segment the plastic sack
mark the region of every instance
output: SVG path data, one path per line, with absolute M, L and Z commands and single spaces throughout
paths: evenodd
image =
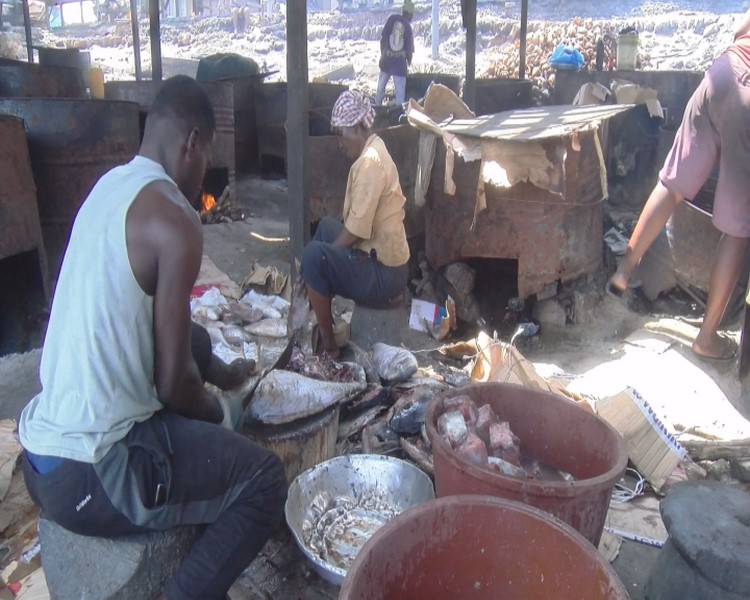
M 560 43 L 555 49 L 549 58 L 548 62 L 553 68 L 560 69 L 580 70 L 584 64 L 584 58 L 580 51 L 576 49 Z

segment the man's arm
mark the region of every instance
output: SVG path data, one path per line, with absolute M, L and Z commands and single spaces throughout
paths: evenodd
M 213 422 L 222 422 L 223 412 L 216 398 L 205 389 L 191 349 L 191 319 L 189 305 L 189 296 L 200 267 L 203 246 L 201 226 L 193 211 L 181 198 L 178 191 L 167 184 L 160 183 L 145 189 L 134 203 L 128 218 L 128 239 L 129 255 L 134 272 L 145 292 L 153 295 L 154 345 L 154 380 L 158 399 L 168 408 L 187 417 Z
M 734 40 L 746 34 L 750 31 L 750 10 L 748 10 L 742 18 L 739 23 L 735 31 L 734 36 Z
M 334 241 L 332 244 L 334 247 L 341 248 L 350 247 L 362 239 L 349 231 L 344 226 L 344 228 Z

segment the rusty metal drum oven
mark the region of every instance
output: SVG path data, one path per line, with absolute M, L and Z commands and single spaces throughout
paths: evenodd
M 234 195 L 236 190 L 235 149 L 235 126 L 233 92 L 232 83 L 221 81 L 198 82 L 208 95 L 214 109 L 216 124 L 216 130 L 214 139 L 212 169 L 227 169 L 227 183 L 230 188 L 230 192 Z M 118 100 L 135 102 L 139 104 L 141 112 L 141 128 L 145 123 L 145 117 L 161 86 L 161 82 L 155 81 L 118 81 L 105 83 L 105 97 L 109 100 Z
M 0 97 L 49 97 L 72 98 L 85 98 L 86 90 L 78 70 L 72 68 L 59 66 L 47 66 L 27 63 L 5 64 L 0 64 Z
M 0 137 L 4 142 L 0 147 L 0 219 L 0 260 L 25 252 L 37 250 L 41 278 L 46 296 L 48 295 L 47 278 L 47 260 L 43 242 L 36 195 L 36 188 L 33 177 L 23 121 L 15 117 L 0 115 Z
M 130 160 L 137 152 L 139 146 L 138 125 L 138 107 L 136 103 L 95 100 L 19 98 L 15 99 L 0 99 L 0 114 L 12 115 L 24 120 L 37 194 L 42 233 L 49 260 L 49 269 L 52 280 L 57 277 L 74 218 L 81 204 L 97 180 L 107 171 Z
M 518 260 L 518 295 L 524 298 L 542 291 L 546 284 L 560 280 L 564 283 L 582 275 L 596 272 L 601 265 L 603 228 L 602 204 L 603 200 L 599 162 L 593 138 L 594 132 L 579 134 L 581 151 L 573 151 L 571 139 L 567 141 L 565 164 L 565 191 L 562 197 L 524 181 L 506 189 L 485 185 L 487 206 L 479 215 L 472 229 L 480 171 L 480 161 L 466 162 L 456 157 L 453 174 L 457 190 L 455 196 L 444 193 L 445 163 L 446 152 L 443 144 L 438 144 L 425 209 L 426 255 L 432 266 L 437 269 L 455 261 L 474 257 Z

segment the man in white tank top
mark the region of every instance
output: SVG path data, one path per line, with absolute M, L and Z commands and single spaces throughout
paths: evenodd
M 244 364 L 228 369 L 212 358 L 208 333 L 191 323 L 188 298 L 200 268 L 203 247 L 202 228 L 195 209 L 205 171 L 210 162 L 215 124 L 212 104 L 201 87 L 187 76 L 165 81 L 149 112 L 139 155 L 126 165 L 113 169 L 99 180 L 77 214 L 55 292 L 40 370 L 43 391 L 23 410 L 18 431 L 25 450 L 23 464 L 26 483 L 43 516 L 76 533 L 106 537 L 191 524 L 208 525 L 163 592 L 166 599 L 224 599 L 229 588 L 281 521 L 287 487 L 280 459 L 232 430 L 242 416 L 241 400 L 233 404 L 212 395 L 203 387 L 206 380 L 228 389 L 248 375 Z

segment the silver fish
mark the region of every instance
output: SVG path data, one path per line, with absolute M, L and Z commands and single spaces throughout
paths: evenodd
M 418 364 L 416 358 L 410 351 L 378 342 L 372 345 L 371 354 L 373 363 L 381 379 L 386 382 L 391 383 L 406 381 L 418 370 Z
M 272 319 L 263 319 L 244 327 L 245 331 L 251 334 L 266 337 L 283 338 L 287 336 L 287 324 L 285 319 Z
M 352 341 L 350 340 L 348 344 L 351 349 L 353 350 L 356 362 L 362 366 L 366 374 L 366 380 L 370 383 L 379 383 L 379 377 L 378 372 L 374 364 L 370 353 L 365 351 Z
M 329 407 L 349 398 L 366 388 L 366 384 L 355 382 L 348 383 L 330 382 L 315 380 L 290 371 L 274 370 L 261 380 L 245 413 L 245 419 L 249 421 L 259 421 L 269 424 L 279 424 L 286 423 L 318 413 Z
M 243 302 L 234 302 L 230 307 L 231 312 L 245 323 L 255 323 L 263 318 L 263 311 L 259 308 Z
M 235 346 L 242 346 L 243 343 L 252 341 L 252 338 L 249 333 L 243 330 L 242 328 L 235 325 L 231 325 L 223 328 L 222 331 L 223 337 L 226 341 L 228 343 Z
M 409 389 L 402 394 L 390 410 L 387 421 L 395 433 L 413 435 L 419 433 L 421 428 L 425 421 L 426 409 L 431 401 L 446 388 L 446 386 L 439 384 L 424 384 Z

